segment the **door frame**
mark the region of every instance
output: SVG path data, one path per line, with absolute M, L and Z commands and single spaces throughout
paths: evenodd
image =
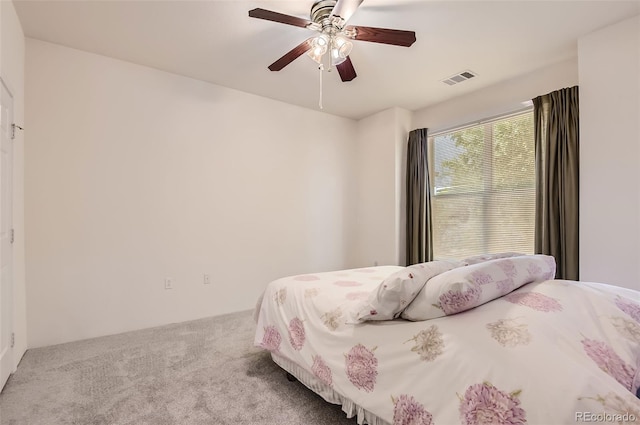
M 0 341 L 8 337 L 8 348 L 6 353 L 7 359 L 5 364 L 8 371 L 0 370 L 0 392 L 3 388 L 10 375 L 15 372 L 14 351 L 15 344 L 14 301 L 13 260 L 13 212 L 13 143 L 15 127 L 14 126 L 14 97 L 12 92 L 4 79 L 0 76 L 0 90 L 5 90 L 10 100 L 10 105 L 7 120 L 7 143 L 8 157 L 7 161 L 9 169 L 7 175 L 0 161 L 0 221 L 2 218 L 1 214 L 6 213 L 9 215 L 9 220 L 6 237 L 10 238 L 8 245 L 10 251 L 6 254 L 8 257 L 8 282 L 7 294 L 8 302 L 0 301 Z M 4 254 L 0 248 L 0 266 L 2 263 Z M 7 329 L 9 335 L 2 335 L 2 329 Z M 8 311 L 3 311 L 2 305 L 7 306 Z M 8 327 L 1 322 L 8 321 Z M 6 187 L 5 185 L 4 176 L 8 182 Z M 3 147 L 0 144 L 0 154 Z M 9 193 L 2 193 L 5 189 Z M 3 201 L 7 201 L 7 206 Z

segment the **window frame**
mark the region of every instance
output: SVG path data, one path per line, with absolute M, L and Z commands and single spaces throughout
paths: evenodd
M 493 181 L 494 163 L 493 140 L 493 127 L 492 123 L 533 112 L 533 105 L 528 104 L 524 107 L 507 113 L 436 131 L 427 135 L 427 146 L 428 170 L 430 186 L 428 188 L 430 196 L 429 198 L 433 209 L 436 198 L 441 199 L 479 196 L 489 200 L 491 195 L 498 194 L 506 190 L 494 188 Z M 448 191 L 444 188 L 438 188 L 434 185 L 436 181 L 435 152 L 435 137 L 462 131 L 483 125 L 484 159 L 489 166 L 483 167 L 482 188 L 457 191 Z M 490 202 L 482 202 L 483 221 L 486 224 L 491 211 Z M 486 237 L 482 239 L 484 251 L 477 254 L 487 253 L 491 238 Z M 513 189 L 515 190 L 533 190 L 535 194 L 535 183 L 532 187 Z M 434 247 L 434 259 L 445 258 L 439 256 Z M 531 246 L 531 252 L 525 252 L 532 254 L 535 247 Z M 488 228 L 485 224 L 482 229 Z

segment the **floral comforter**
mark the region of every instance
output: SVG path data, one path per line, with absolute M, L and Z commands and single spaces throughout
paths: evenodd
M 640 423 L 640 399 L 636 397 L 640 381 L 640 292 L 604 284 L 555 280 L 528 284 L 498 299 L 459 314 L 418 322 L 398 320 L 349 324 L 351 311 L 386 277 L 401 268 L 394 265 L 288 277 L 271 282 L 266 289 L 259 312 L 255 344 L 295 363 L 329 388 L 390 424 L 571 424 L 583 422 Z

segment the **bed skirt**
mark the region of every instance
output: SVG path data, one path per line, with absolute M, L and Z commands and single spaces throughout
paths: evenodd
M 285 358 L 274 353 L 271 353 L 271 357 L 276 364 L 296 378 L 300 382 L 312 391 L 320 396 L 326 401 L 333 404 L 341 405 L 348 418 L 356 417 L 357 423 L 361 425 L 392 425 L 381 419 L 352 401 L 336 392 L 330 387 L 321 382 L 314 376 L 293 362 Z

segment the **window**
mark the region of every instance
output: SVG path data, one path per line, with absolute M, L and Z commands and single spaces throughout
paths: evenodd
M 510 251 L 532 254 L 534 250 L 535 190 L 534 137 L 532 109 L 527 111 L 478 124 L 433 135 L 429 137 L 433 236 L 434 259 L 463 258 L 476 254 Z

